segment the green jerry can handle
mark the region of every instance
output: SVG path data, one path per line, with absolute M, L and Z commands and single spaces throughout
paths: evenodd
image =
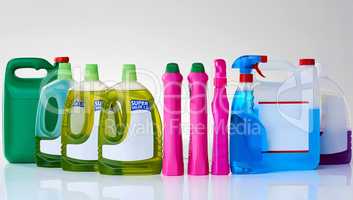
M 103 138 L 103 144 L 118 144 L 125 140 L 129 128 L 128 124 L 130 123 L 130 115 L 127 111 L 129 110 L 128 105 L 124 97 L 116 90 L 112 89 L 107 91 L 104 96 L 104 100 L 101 114 L 100 118 L 99 129 L 99 136 Z M 109 110 L 113 107 L 114 111 L 114 116 L 116 128 L 114 135 L 110 135 L 106 133 L 107 128 L 108 114 Z M 118 105 L 117 106 L 116 102 L 120 102 L 120 110 Z
M 20 78 L 15 75 L 15 71 L 18 69 L 25 68 L 30 68 L 38 70 L 41 69 L 45 69 L 49 72 L 55 70 L 55 67 L 46 60 L 41 58 L 15 58 L 13 59 L 12 59 L 8 62 L 5 74 L 6 80 L 7 78 L 6 82 L 11 81 L 16 81 Z M 47 76 L 49 74 L 48 72 Z
M 68 142 L 68 143 L 73 144 L 79 144 L 83 142 L 88 139 L 92 130 L 94 123 L 94 94 L 92 93 L 88 94 L 83 92 L 77 91 L 69 91 L 67 97 L 66 103 L 65 104 L 63 120 L 63 126 L 67 126 L 66 129 L 67 130 L 65 134 L 67 134 Z M 73 133 L 71 129 L 71 114 L 74 102 L 75 99 L 79 99 L 83 101 L 84 107 L 84 119 L 83 126 L 80 132 L 78 133 Z
M 35 122 L 37 103 L 41 86 L 49 80 L 50 75 L 55 75 L 56 67 L 52 65 L 44 59 L 40 58 L 13 58 L 7 64 L 5 73 L 4 94 L 4 110 L 3 114 L 4 118 L 3 128 L 4 148 L 4 154 L 8 161 L 12 163 L 30 163 L 34 162 L 35 136 Z M 44 69 L 47 71 L 47 76 L 40 78 L 19 78 L 15 73 L 17 69 L 28 68 L 37 70 Z M 20 125 L 13 123 L 13 113 L 17 113 L 22 116 L 18 118 Z M 13 102 L 14 99 L 24 99 L 24 101 L 19 101 Z M 21 110 L 21 109 L 29 108 L 25 110 Z

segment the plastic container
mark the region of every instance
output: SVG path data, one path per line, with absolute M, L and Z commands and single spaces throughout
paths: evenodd
M 320 108 L 319 85 L 316 67 L 310 66 L 303 66 L 297 67 L 285 61 L 277 61 L 273 60 L 261 65 L 266 77 L 265 79 L 257 79 L 257 83 L 254 87 L 254 110 L 258 113 L 258 117 L 266 131 L 262 146 L 261 162 L 259 162 L 258 168 L 252 171 L 254 173 L 288 170 L 307 170 L 314 169 L 318 166 L 320 151 Z M 280 80 L 270 76 L 281 72 L 285 73 L 287 77 Z M 283 75 L 278 77 L 284 78 Z
M 109 91 L 105 97 L 103 109 L 100 122 L 99 133 L 99 172 L 103 174 L 114 175 L 143 175 L 160 174 L 162 166 L 162 124 L 160 116 L 152 95 L 143 85 L 137 82 L 136 69 L 135 64 L 125 64 L 123 67 L 123 74 L 122 81 Z M 113 118 L 111 117 L 111 113 L 114 113 Z
M 71 65 L 68 63 L 60 63 L 58 70 L 58 79 L 50 83 L 42 88 L 38 105 L 35 131 L 36 129 L 36 160 L 37 166 L 44 167 L 61 167 L 61 137 L 62 116 L 67 95 L 69 88 L 73 86 L 72 76 L 71 71 Z M 57 114 L 56 120 L 52 120 L 55 122 L 55 127 L 51 128 L 46 123 L 46 118 L 48 112 Z M 49 102 L 52 98 L 56 105 L 50 105 Z
M 287 170 L 309 170 L 317 168 L 319 162 L 320 146 L 320 104 L 318 75 L 316 67 L 312 66 L 296 66 L 284 61 L 272 61 L 263 65 L 263 69 L 269 74 L 282 71 L 288 73 L 288 78 L 282 81 L 259 81 L 259 85 L 255 87 L 255 100 L 260 119 L 263 123 L 266 129 L 267 145 L 267 149 L 264 149 L 264 167 L 270 171 Z M 283 135 L 283 130 L 287 131 Z
M 232 173 L 256 173 L 264 171 L 262 150 L 263 145 L 266 141 L 266 131 L 263 125 L 259 119 L 257 111 L 254 106 L 253 76 L 252 71 L 254 68 L 261 76 L 262 74 L 258 67 L 258 63 L 267 61 L 267 56 L 241 56 L 233 63 L 232 67 L 239 69 L 240 73 L 239 80 L 240 81 L 233 98 L 231 113 L 230 130 L 230 156 Z
M 162 78 L 164 86 L 164 107 L 163 124 L 164 122 L 163 158 L 162 173 L 166 176 L 179 176 L 184 174 L 184 169 L 182 139 L 181 116 L 181 94 L 182 82 L 183 78 L 179 71 L 179 66 L 175 63 L 169 63 L 166 68 L 166 71 Z
M 99 80 L 98 73 L 98 65 L 94 64 L 87 64 L 85 70 L 85 80 L 73 86 L 73 88 L 68 91 L 67 99 L 65 105 L 62 126 L 62 169 L 69 171 L 97 171 L 98 149 L 98 132 L 100 115 L 105 92 L 106 92 L 106 86 Z
M 222 59 L 216 59 L 215 62 L 215 72 L 214 85 L 214 95 L 212 103 L 212 112 L 214 120 L 213 148 L 212 158 L 211 173 L 213 175 L 229 175 L 228 142 L 228 128 L 229 108 L 229 104 L 226 89 L 227 82 L 226 73 L 226 62 Z
M 7 64 L 5 75 L 4 92 L 3 117 L 3 135 L 4 153 L 7 160 L 12 163 L 31 163 L 35 162 L 35 124 L 38 101 L 41 87 L 56 77 L 55 72 L 56 66 L 51 65 L 49 62 L 41 58 L 16 58 L 9 61 Z M 22 68 L 31 68 L 36 70 L 43 69 L 47 71 L 46 77 L 40 78 L 22 78 L 15 75 L 15 71 Z
M 319 68 L 320 84 L 321 108 L 321 132 L 320 143 L 321 141 L 320 150 L 321 154 L 320 159 L 320 164 L 343 164 L 350 163 L 351 159 L 352 135 L 350 120 L 349 107 L 346 100 L 344 93 L 338 84 L 334 80 L 330 79 L 328 75 L 322 65 L 315 65 Z M 309 59 L 302 59 L 301 62 L 307 60 Z M 315 60 L 310 58 L 314 64 Z
M 202 63 L 193 63 L 191 70 L 188 76 L 189 85 L 190 93 L 190 141 L 189 146 L 188 169 L 188 175 L 208 175 L 209 171 L 208 156 L 207 128 L 207 85 L 208 77 L 205 72 L 204 67 Z

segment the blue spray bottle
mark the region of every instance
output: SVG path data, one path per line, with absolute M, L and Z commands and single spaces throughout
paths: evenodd
M 258 118 L 258 111 L 254 108 L 253 77 L 252 70 L 255 69 L 257 73 L 263 77 L 264 76 L 258 67 L 259 63 L 267 62 L 267 56 L 242 56 L 235 60 L 232 67 L 240 70 L 240 83 L 233 98 L 231 111 L 230 134 L 230 164 L 232 173 L 255 173 L 262 172 L 264 168 L 262 165 L 263 156 L 262 151 L 266 146 L 266 131 L 263 125 Z

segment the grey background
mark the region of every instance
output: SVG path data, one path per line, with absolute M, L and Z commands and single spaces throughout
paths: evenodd
M 33 56 L 51 59 L 55 56 L 69 55 L 74 68 L 75 78 L 80 79 L 79 73 L 85 63 L 97 63 L 101 65 L 100 73 L 101 79 L 112 84 L 121 79 L 121 67 L 123 63 L 136 63 L 140 71 L 139 78 L 152 91 L 161 111 L 162 99 L 160 78 L 167 62 L 178 62 L 185 78 L 192 62 L 199 61 L 204 63 L 211 79 L 213 75 L 213 58 L 224 57 L 230 64 L 237 57 L 244 54 L 267 54 L 275 58 L 281 58 L 296 62 L 299 57 L 313 57 L 326 66 L 330 76 L 340 84 L 345 92 L 353 113 L 353 92 L 352 88 L 353 66 L 351 59 L 353 58 L 353 0 L 332 1 L 316 0 L 307 0 L 225 1 L 221 0 L 215 1 L 198 0 L 190 1 L 170 1 L 166 0 L 144 1 L 114 1 L 64 0 L 60 1 L 44 0 L 8 1 L 0 0 L 0 63 L 2 74 L 1 85 L 7 61 L 13 57 Z M 187 112 L 188 91 L 186 82 L 184 82 L 184 108 Z M 187 133 L 188 113 L 183 113 L 184 133 Z M 228 67 L 228 75 L 231 83 L 235 80 L 235 72 Z M 212 84 L 209 84 L 209 102 L 212 97 Z M 230 84 L 229 93 L 233 94 L 235 85 Z M 0 155 L 0 162 L 4 159 Z

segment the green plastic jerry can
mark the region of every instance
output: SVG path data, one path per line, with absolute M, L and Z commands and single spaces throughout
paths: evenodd
M 7 160 L 12 163 L 33 163 L 35 160 L 35 127 L 36 113 L 41 87 L 45 85 L 56 78 L 56 66 L 51 65 L 47 60 L 40 58 L 16 58 L 9 61 L 6 68 L 4 88 L 3 124 L 3 133 L 4 153 Z M 45 69 L 47 72 L 47 76 L 40 78 L 23 78 L 16 76 L 15 71 L 21 68 L 31 68 L 36 70 Z

